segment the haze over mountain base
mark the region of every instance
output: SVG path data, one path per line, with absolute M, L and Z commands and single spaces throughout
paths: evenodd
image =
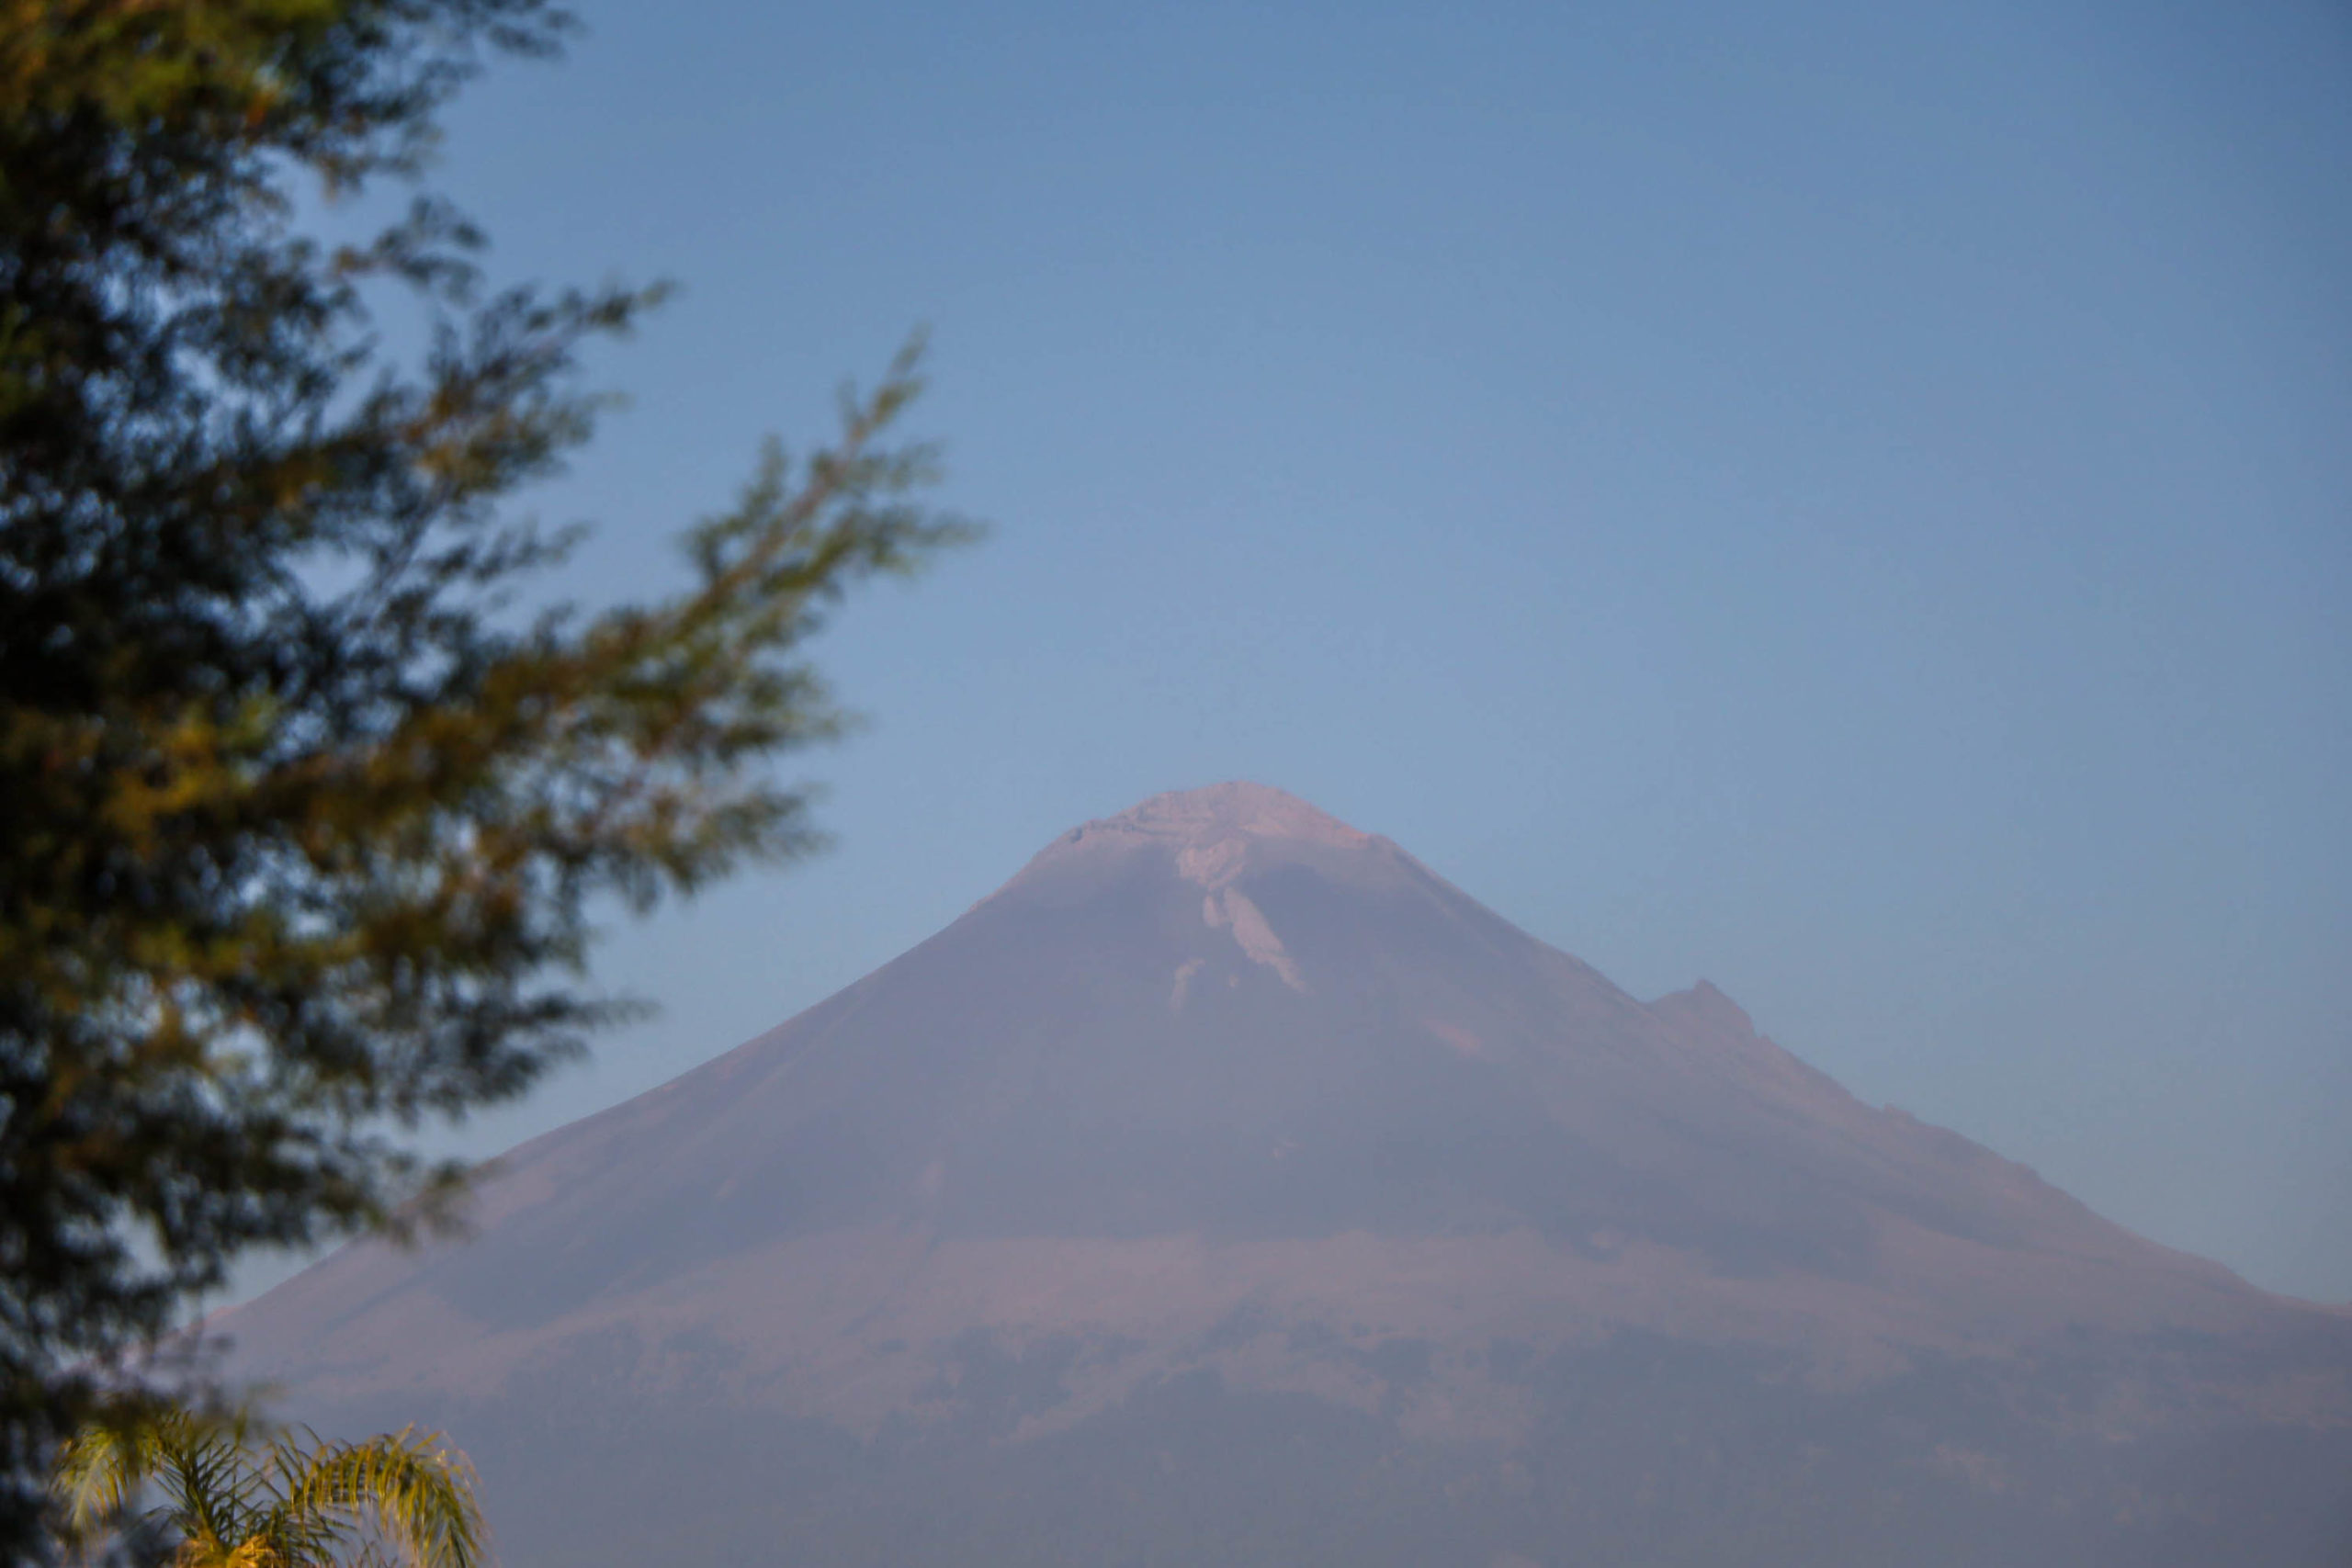
M 289 1413 L 342 1429 L 439 1424 L 480 1462 L 503 1555 L 514 1567 L 645 1560 L 809 1563 L 2267 1564 L 2338 1568 L 2352 1556 L 2352 1314 L 2264 1294 L 2221 1268 L 2140 1239 L 1964 1138 L 1861 1103 L 1766 1039 L 1707 985 L 1645 1005 L 1484 909 L 1401 852 L 1272 790 L 1236 784 L 1167 796 L 1073 831 L 944 932 L 783 1027 L 647 1095 L 525 1145 L 479 1193 L 472 1242 L 413 1256 L 354 1246 L 226 1319 L 242 1372 L 277 1383 Z

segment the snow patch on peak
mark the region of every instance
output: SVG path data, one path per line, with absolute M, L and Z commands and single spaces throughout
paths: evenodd
M 1224 887 L 1238 875 L 1248 862 L 1247 840 L 1237 836 L 1210 843 L 1187 843 L 1177 852 L 1176 864 L 1179 874 L 1186 880 L 1211 891 Z
M 1249 959 L 1274 970 L 1290 987 L 1303 993 L 1307 989 L 1300 977 L 1297 967 L 1259 908 L 1237 887 L 1227 887 L 1204 898 L 1203 915 L 1205 923 L 1214 929 L 1227 929 Z
M 1204 960 L 1193 956 L 1183 963 L 1175 970 L 1168 1006 L 1171 1013 L 1181 1012 L 1193 977 L 1202 969 Z

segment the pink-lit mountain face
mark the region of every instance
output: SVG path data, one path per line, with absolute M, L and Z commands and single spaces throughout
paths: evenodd
M 1860 1103 L 1757 1032 L 1709 985 L 1645 1004 L 1487 911 L 1398 850 L 1272 789 L 1233 784 L 1164 796 L 1070 832 L 948 929 L 821 1005 L 659 1089 L 523 1146 L 480 1191 L 471 1241 L 415 1255 L 354 1246 L 227 1319 L 242 1371 L 282 1388 L 290 1412 L 340 1427 L 441 1424 L 481 1461 L 506 1562 L 1125 1563 L 2342 1563 L 2352 1559 L 2352 1315 L 2265 1295 L 2217 1266 L 2152 1245 L 1961 1136 Z

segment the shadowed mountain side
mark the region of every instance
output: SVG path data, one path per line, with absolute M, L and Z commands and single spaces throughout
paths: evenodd
M 2352 1414 L 2352 1319 L 2258 1292 L 2219 1267 L 2148 1244 L 1964 1138 L 1861 1103 L 1758 1033 L 1736 1005 L 1706 984 L 1645 1005 L 1485 909 L 1401 852 L 1272 790 L 1230 784 L 1156 799 L 1068 835 L 939 935 L 782 1027 L 643 1097 L 524 1145 L 479 1195 L 474 1243 L 415 1257 L 353 1247 L 229 1318 L 245 1369 L 282 1382 L 305 1410 L 426 1405 L 512 1459 L 516 1487 L 594 1487 L 590 1417 L 571 1448 L 535 1449 L 540 1402 L 589 1403 L 626 1427 L 726 1411 L 795 1474 L 867 1474 L 879 1509 L 892 1462 L 1020 1534 L 1009 1500 L 1065 1464 L 1109 1463 L 1077 1433 L 1126 1433 L 1143 1469 L 1076 1514 L 1046 1508 L 1034 1549 L 955 1561 L 1178 1561 L 1067 1543 L 1144 1538 L 1171 1473 L 1154 1468 L 1154 1411 L 1192 1411 L 1166 1440 L 1245 1449 L 1262 1417 L 1268 1465 L 1309 1495 L 1355 1483 L 1302 1470 L 1285 1442 L 1374 1473 L 1419 1465 L 1435 1501 L 1396 1527 L 1428 1553 L 1342 1551 L 1367 1514 L 1295 1518 L 1218 1538 L 1222 1561 L 1472 1561 L 1460 1497 L 1522 1484 L 1551 1526 L 1491 1551 L 1735 1562 L 1747 1487 L 1783 1540 L 1834 1544 L 1885 1465 L 1908 1465 L 1910 1496 L 2014 1500 L 2032 1562 L 2090 1562 L 2105 1529 L 2144 1546 L 2155 1523 L 2270 1517 L 2264 1541 L 2336 1528 L 2297 1476 L 2342 1446 Z M 1574 1415 L 1597 1387 L 1635 1388 L 1663 1367 L 1689 1387 L 1637 1425 L 1659 1473 L 1621 1495 L 1606 1466 L 1567 1485 L 1597 1439 Z M 2290 1450 L 2262 1487 L 2159 1495 L 2128 1529 L 2111 1506 L 2161 1455 L 2200 1452 L 2222 1432 Z M 1645 1523 L 1683 1442 L 1715 1451 L 1723 1535 L 1660 1536 Z M 828 1508 L 866 1522 L 806 1537 L 818 1561 L 883 1561 L 888 1540 L 847 1481 Z M 566 1557 L 561 1525 L 540 1519 L 510 1535 L 530 1562 Z M 1553 1518 L 1561 1486 L 1634 1509 Z M 1779 1432 L 1771 1450 L 1737 1458 L 1713 1434 Z M 1813 1481 L 1782 1474 L 1813 1443 L 1821 1452 Z

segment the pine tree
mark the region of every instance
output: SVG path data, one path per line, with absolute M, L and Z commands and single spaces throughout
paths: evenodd
M 688 529 L 681 591 L 646 604 L 524 615 L 535 577 L 575 542 L 514 521 L 503 503 L 588 438 L 596 404 L 577 379 L 582 344 L 630 326 L 654 299 L 647 290 L 482 292 L 473 227 L 419 184 L 438 107 L 492 53 L 551 53 L 570 24 L 542 0 L 0 0 L 0 1551 L 28 1551 L 49 1456 L 90 1406 L 85 1367 L 153 1340 L 248 1247 L 308 1244 L 392 1220 L 454 1179 L 411 1152 L 419 1122 L 516 1095 L 611 1012 L 582 980 L 591 901 L 613 894 L 638 905 L 813 842 L 804 795 L 772 782 L 775 756 L 834 734 L 840 718 L 802 646 L 826 609 L 865 578 L 910 570 L 968 529 L 924 503 L 933 453 L 886 437 L 919 382 L 910 352 L 869 397 L 847 397 L 839 438 L 796 467 L 770 449 L 732 510 Z M 333 191 L 409 186 L 407 214 L 366 245 L 326 245 L 299 231 L 291 197 L 309 179 Z M 429 348 L 403 366 L 374 345 L 368 306 L 394 291 L 432 320 Z

